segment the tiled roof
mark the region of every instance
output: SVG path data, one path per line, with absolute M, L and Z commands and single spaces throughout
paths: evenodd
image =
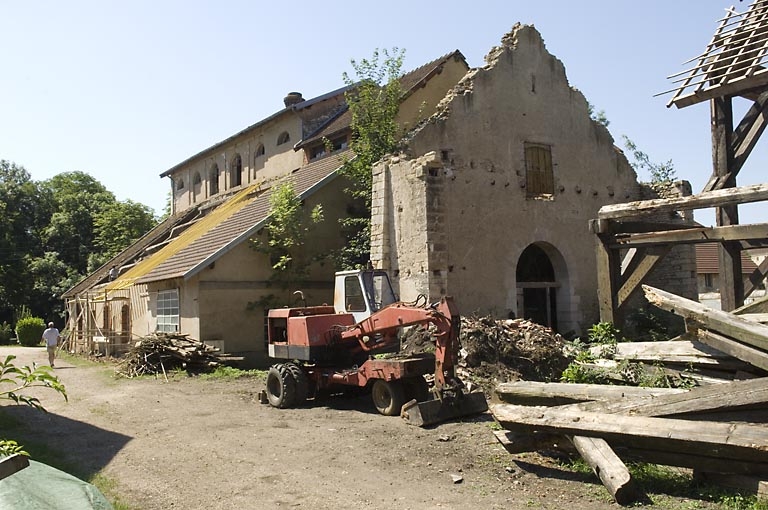
M 135 283 L 144 283 L 180 277 L 189 278 L 230 250 L 253 235 L 258 229 L 264 226 L 268 218 L 270 206 L 269 199 L 275 184 L 289 180 L 293 183 L 295 193 L 302 198 L 308 196 L 336 175 L 336 171 L 342 164 L 345 158 L 352 158 L 352 151 L 345 151 L 311 163 L 293 172 L 290 176 L 273 182 L 269 188 L 257 187 L 249 191 L 244 205 L 225 217 L 192 240 L 144 274 L 136 279 Z M 225 207 L 229 202 L 218 207 Z
M 428 80 L 441 69 L 441 66 L 451 59 L 458 59 L 465 60 L 464 55 L 458 50 L 442 56 L 411 71 L 403 75 L 400 79 L 400 84 L 403 91 L 403 99 L 409 96 L 420 86 Z M 335 135 L 349 128 L 352 120 L 351 112 L 346 108 L 341 114 L 331 119 L 303 140 L 296 144 L 295 148 L 301 148 L 324 137 L 331 138 Z
M 146 248 L 160 242 L 169 236 L 174 228 L 190 221 L 199 212 L 195 206 L 167 218 L 144 235 L 123 251 L 86 277 L 62 295 L 63 298 L 72 297 L 86 290 L 107 280 L 109 271 L 112 266 L 119 267 L 141 258 L 143 253 Z
M 719 274 L 718 247 L 720 243 L 703 243 L 695 245 L 696 252 L 697 274 Z M 750 257 L 743 251 L 741 252 L 742 274 L 751 274 L 757 267 Z

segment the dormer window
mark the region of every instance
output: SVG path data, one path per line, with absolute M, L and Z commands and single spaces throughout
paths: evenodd
M 277 139 L 277 144 L 278 146 L 286 143 L 290 141 L 290 137 L 289 133 L 286 131 L 280 134 Z
M 309 149 L 309 161 L 325 156 L 328 152 L 329 147 L 332 153 L 348 148 L 347 136 L 343 136 L 332 139 L 329 143 L 325 138 L 323 144 L 317 145 Z

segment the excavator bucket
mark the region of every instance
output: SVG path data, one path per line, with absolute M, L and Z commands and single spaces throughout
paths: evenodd
M 428 400 L 419 403 L 415 399 L 404 404 L 401 410 L 401 417 L 409 424 L 422 427 L 446 421 L 487 411 L 488 407 L 484 393 L 480 392 L 461 394 L 448 398 Z

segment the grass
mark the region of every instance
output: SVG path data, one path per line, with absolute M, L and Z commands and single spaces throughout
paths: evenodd
M 213 372 L 200 374 L 199 378 L 203 380 L 232 380 L 244 378 L 260 378 L 265 379 L 268 371 L 262 370 L 244 370 L 227 366 L 218 366 Z
M 714 503 L 724 510 L 768 510 L 768 499 L 762 498 L 748 494 L 743 494 L 735 490 L 698 482 L 688 473 L 672 467 L 643 463 L 634 463 L 627 466 L 633 478 L 641 489 L 648 494 L 654 505 L 658 505 L 665 508 L 683 508 L 687 509 L 700 508 L 700 502 Z M 588 464 L 581 459 L 576 459 L 565 466 L 574 472 L 591 475 L 592 471 Z M 673 507 L 669 498 L 683 498 L 697 501 L 686 501 Z

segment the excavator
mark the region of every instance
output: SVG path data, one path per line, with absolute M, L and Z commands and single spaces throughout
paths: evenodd
M 400 415 L 408 424 L 425 426 L 460 417 L 484 412 L 489 408 L 483 392 L 470 392 L 456 374 L 457 354 L 459 343 L 460 317 L 452 297 L 445 297 L 431 305 L 423 295 L 413 303 L 397 302 L 387 273 L 382 270 L 337 271 L 334 286 L 334 305 L 271 309 L 268 314 L 268 354 L 276 363 L 269 368 L 264 399 L 275 408 L 297 407 L 322 390 L 336 390 L 352 387 L 369 389 L 377 412 L 389 416 Z M 400 332 L 410 326 L 425 326 L 436 343 L 434 353 L 400 354 Z M 434 381 L 430 388 L 425 376 L 433 373 Z

